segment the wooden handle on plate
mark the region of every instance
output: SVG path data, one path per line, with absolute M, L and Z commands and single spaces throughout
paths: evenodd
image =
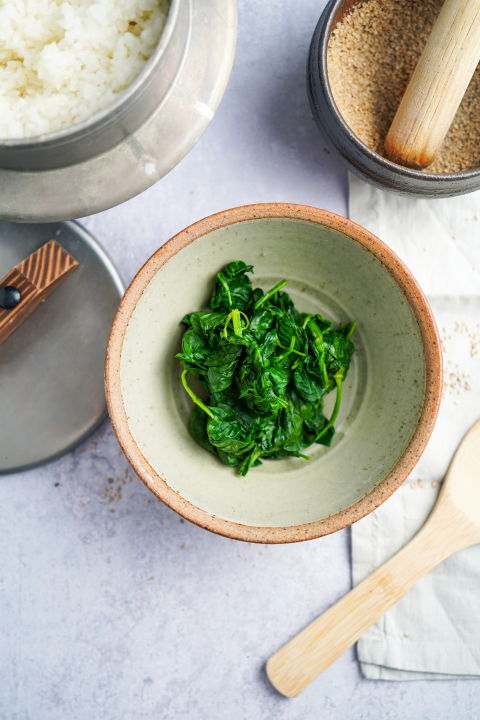
M 4 342 L 78 265 L 79 263 L 55 241 L 51 240 L 13 269 L 0 282 L 0 290 L 7 287 L 16 289 L 20 294 L 20 302 L 11 309 L 0 307 L 0 345 Z
M 295 697 L 322 672 L 352 645 L 424 575 L 443 560 L 455 552 L 478 541 L 478 529 L 465 524 L 465 516 L 450 504 L 444 503 L 445 511 L 434 512 L 422 530 L 399 552 L 271 657 L 267 663 L 267 675 L 276 689 L 287 697 Z
M 385 141 L 385 148 L 390 159 L 399 164 L 418 169 L 426 168 L 432 163 L 448 131 L 474 72 L 480 59 L 480 0 L 445 0 L 444 4 L 414 72 Z

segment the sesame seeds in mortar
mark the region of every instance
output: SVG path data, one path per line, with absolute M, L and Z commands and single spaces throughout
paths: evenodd
M 105 108 L 117 99 L 139 75 L 158 44 L 168 15 L 170 0 L 32 0 L 0 0 L 0 139 L 15 139 L 35 137 L 63 129 L 88 118 Z
M 368 0 L 368 2 L 357 2 L 349 13 L 337 24 L 330 37 L 328 51 L 328 74 L 331 90 L 339 112 L 352 131 L 368 148 L 382 157 L 387 158 L 384 145 L 387 133 L 442 6 L 444 0 Z M 448 174 L 468 171 L 480 167 L 480 64 L 476 70 L 436 159 L 424 172 Z

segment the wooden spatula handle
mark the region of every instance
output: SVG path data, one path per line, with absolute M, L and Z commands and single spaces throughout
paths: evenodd
M 395 162 L 412 168 L 423 169 L 432 163 L 452 122 L 480 58 L 480 0 L 446 0 L 425 47 L 396 114 L 384 144 L 388 155 Z
M 473 530 L 471 535 L 465 528 L 464 517 L 460 514 L 454 519 L 451 507 L 444 523 L 443 513 L 435 513 L 414 539 L 392 558 L 366 579 L 270 658 L 267 664 L 267 675 L 277 690 L 288 697 L 295 697 L 312 681 L 352 645 L 425 574 L 448 556 L 472 543 L 476 536 Z M 448 533 L 444 532 L 448 524 Z

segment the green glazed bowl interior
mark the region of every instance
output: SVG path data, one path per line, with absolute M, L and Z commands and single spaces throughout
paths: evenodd
M 295 206 L 267 205 L 229 211 L 196 224 L 166 244 L 148 262 L 129 288 L 114 322 L 107 357 L 107 394 L 113 423 L 121 445 L 137 473 L 161 499 L 189 519 L 216 532 L 241 539 L 268 542 L 283 542 L 313 538 L 344 527 L 373 509 L 401 484 L 420 456 L 434 425 L 440 396 L 441 358 L 432 314 L 416 282 L 390 250 L 353 223 L 332 214 L 306 207 L 296 212 Z M 288 291 L 300 311 L 319 312 L 336 323 L 357 320 L 358 326 L 352 338 L 356 351 L 346 382 L 332 447 L 312 446 L 307 452 L 311 461 L 295 458 L 265 462 L 244 477 L 201 448 L 189 434 L 188 425 L 193 406 L 181 383 L 181 365 L 174 355 L 180 351 L 184 327 L 179 322 L 186 313 L 208 307 L 215 274 L 228 262 L 239 259 L 254 265 L 253 285 L 267 289 L 286 277 Z M 325 413 L 329 417 L 336 396 L 332 392 L 326 400 Z M 355 232 L 365 237 L 367 246 L 358 241 Z

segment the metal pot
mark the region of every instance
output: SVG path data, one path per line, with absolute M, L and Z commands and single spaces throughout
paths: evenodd
M 237 31 L 237 0 L 171 0 L 169 15 L 157 48 L 141 74 L 113 104 L 91 118 L 63 130 L 36 138 L 0 142 L 0 219 L 28 222 L 47 222 L 77 218 L 104 210 L 127 200 L 151 186 L 168 172 L 189 152 L 211 121 L 225 91 L 233 64 Z
M 400 166 L 378 155 L 367 147 L 352 131 L 341 116 L 333 97 L 328 79 L 327 53 L 330 36 L 336 26 L 352 9 L 356 4 L 365 0 L 330 0 L 320 18 L 311 41 L 307 69 L 307 87 L 310 104 L 315 121 L 332 150 L 339 155 L 353 173 L 374 186 L 411 197 L 438 198 L 461 195 L 480 189 L 480 168 L 466 172 L 446 174 L 423 173 Z

